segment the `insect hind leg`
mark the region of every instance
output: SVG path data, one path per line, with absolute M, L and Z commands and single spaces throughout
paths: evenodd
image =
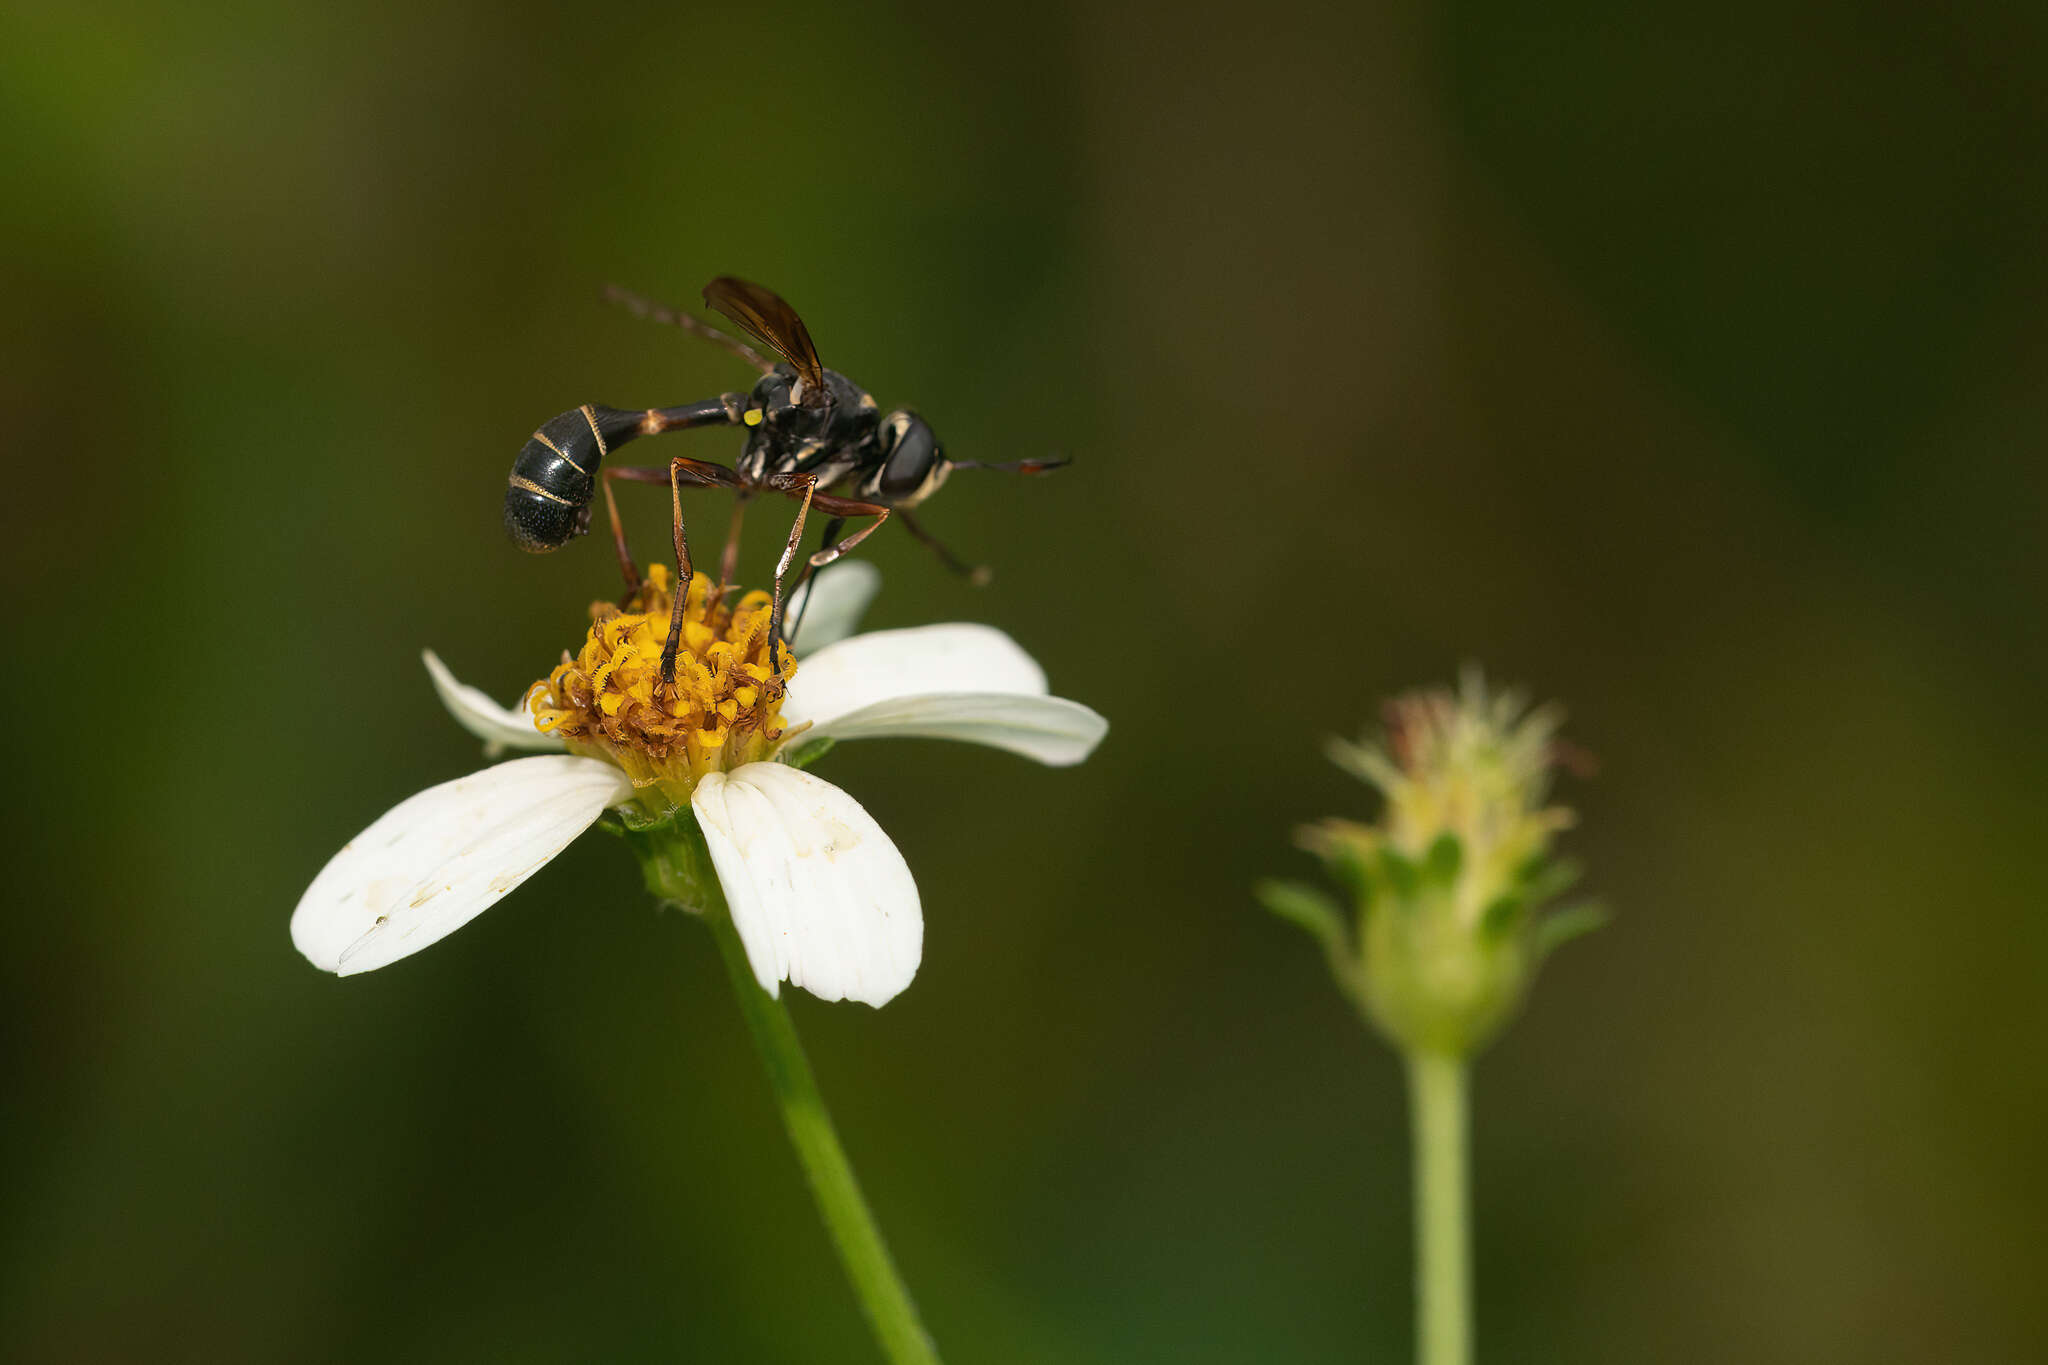
M 673 543 L 677 566 L 677 581 L 673 592 L 670 628 L 662 651 L 660 673 L 662 688 L 673 690 L 677 655 L 679 651 L 693 571 L 680 495 L 682 486 L 738 488 L 740 484 L 737 474 L 721 465 L 678 457 L 669 464 L 668 479 L 672 494 Z M 632 478 L 634 471 L 622 471 L 622 477 Z
M 622 472 L 614 467 L 602 471 L 600 479 L 615 550 L 624 579 L 628 596 L 638 591 L 641 586 L 641 576 L 629 548 L 625 531 L 612 486 L 613 481 Z

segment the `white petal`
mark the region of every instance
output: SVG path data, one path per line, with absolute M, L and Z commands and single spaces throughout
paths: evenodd
M 466 924 L 552 859 L 608 807 L 629 797 L 634 789 L 619 769 L 595 759 L 562 754 L 514 760 L 423 791 L 388 811 L 332 858 L 303 896 L 290 922 L 293 943 L 315 966 L 344 975 L 371 970 L 418 951 Z
M 1051 766 L 1069 766 L 1083 761 L 1106 735 L 1108 721 L 1089 707 L 1064 698 L 1007 693 L 946 693 L 898 698 L 877 702 L 837 717 L 796 737 L 799 744 L 820 736 L 840 740 L 880 737 L 920 737 L 959 740 L 1003 749 Z
M 759 762 L 702 779 L 691 798 L 739 935 L 759 983 L 773 996 L 784 979 L 826 1000 L 852 999 L 880 1007 L 909 985 L 921 959 L 923 924 L 917 888 L 902 856 L 878 825 L 849 794 L 806 772 L 774 762 Z
M 480 689 L 460 682 L 432 650 L 423 650 L 422 657 L 440 699 L 460 726 L 487 743 L 487 756 L 504 749 L 541 750 L 560 750 L 564 745 L 559 737 L 540 733 L 530 713 L 501 707 Z
M 1008 636 L 991 626 L 953 623 L 859 635 L 807 655 L 801 654 L 781 713 L 791 724 L 808 721 L 818 726 L 868 706 L 905 697 L 949 693 L 997 693 L 1045 696 L 1048 690 L 1044 671 Z
M 880 587 L 881 573 L 871 562 L 846 558 L 813 574 L 809 582 L 790 595 L 785 607 L 784 620 L 800 625 L 795 643 L 807 650 L 816 650 L 837 642 L 852 634 Z
M 936 737 L 987 744 L 1054 765 L 1075 764 L 1087 756 L 1106 734 L 1107 723 L 1098 713 L 1078 703 L 1049 696 L 1044 672 L 1014 640 L 990 626 L 948 624 L 860 635 L 802 657 L 782 711 L 790 725 L 808 721 L 813 728 L 798 738 Z

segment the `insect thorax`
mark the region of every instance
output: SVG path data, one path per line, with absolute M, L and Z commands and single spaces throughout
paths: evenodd
M 775 473 L 803 472 L 818 475 L 823 486 L 878 459 L 876 443 L 878 412 L 873 398 L 838 371 L 825 370 L 829 403 L 812 407 L 792 400 L 797 374 L 789 365 L 777 365 L 749 394 L 743 419 L 748 429 L 747 443 L 737 467 L 741 477 L 756 483 Z

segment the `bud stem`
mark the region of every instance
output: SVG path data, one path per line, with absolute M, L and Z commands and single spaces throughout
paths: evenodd
M 1406 1054 L 1411 1104 L 1418 1365 L 1468 1365 L 1472 1357 L 1472 1335 L 1467 1133 L 1468 1129 L 1467 1063 L 1461 1056 L 1443 1052 L 1411 1051 Z

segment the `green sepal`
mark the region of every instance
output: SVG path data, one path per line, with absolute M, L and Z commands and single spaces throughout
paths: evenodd
M 597 824 L 629 845 L 640 865 L 647 888 L 660 901 L 694 913 L 723 907 L 726 902 L 695 811 L 686 807 L 652 818 L 630 808 L 606 812 Z
M 1327 872 L 1362 905 L 1370 904 L 1374 898 L 1373 880 L 1368 863 L 1355 850 L 1344 848 L 1327 853 L 1323 859 Z
M 1420 870 L 1415 862 L 1388 846 L 1383 846 L 1379 851 L 1380 870 L 1397 903 L 1412 907 L 1416 899 L 1421 880 Z
M 680 820 L 687 818 L 693 826 L 695 822 L 694 812 L 684 809 L 672 810 L 660 816 L 650 815 L 635 805 L 606 810 L 597 823 L 598 828 L 617 837 L 624 837 L 629 834 L 660 834 L 673 828 Z
M 804 770 L 821 758 L 835 746 L 836 740 L 829 736 L 821 736 L 814 739 L 798 743 L 788 754 L 786 761 L 789 765 Z
M 1348 949 L 1349 936 L 1343 911 L 1330 897 L 1320 890 L 1304 883 L 1269 879 L 1256 884 L 1253 892 L 1269 911 L 1301 928 L 1319 941 L 1332 954 Z
M 1529 906 L 1538 907 L 1567 890 L 1579 880 L 1582 870 L 1578 862 L 1568 858 L 1546 859 L 1540 855 L 1531 859 L 1519 869 L 1520 895 Z
M 1580 902 L 1551 912 L 1541 917 L 1535 925 L 1533 948 L 1535 958 L 1539 961 L 1564 943 L 1604 926 L 1612 917 L 1605 906 L 1595 902 Z
M 1456 833 L 1445 831 L 1434 840 L 1424 854 L 1423 869 L 1428 879 L 1441 889 L 1449 889 L 1455 884 L 1462 866 L 1463 850 L 1461 841 Z
M 1522 895 L 1511 892 L 1496 899 L 1482 913 L 1480 919 L 1480 931 L 1483 937 L 1497 942 L 1513 935 L 1519 928 L 1528 903 Z

